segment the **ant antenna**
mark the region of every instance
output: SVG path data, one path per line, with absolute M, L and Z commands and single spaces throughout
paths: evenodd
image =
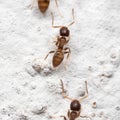
M 51 11 L 52 21 L 52 27 L 55 28 L 61 28 L 63 26 L 54 26 L 54 17 L 52 12 Z
M 63 17 L 59 9 L 57 0 L 55 0 L 56 5 L 59 13 L 62 18 L 63 18 Z
M 52 12 L 51 11 L 52 21 L 52 27 L 55 28 L 60 28 L 65 26 L 54 26 L 54 17 Z M 74 9 L 72 9 L 72 15 L 73 21 L 68 25 L 66 26 L 68 27 L 75 23 L 74 16 Z
M 87 85 L 87 81 L 85 81 L 85 85 L 86 89 L 85 94 L 80 100 L 79 98 L 79 102 L 80 102 L 86 98 L 88 97 L 88 90 Z
M 75 23 L 74 11 L 74 9 L 72 9 L 72 15 L 73 21 L 66 27 L 68 27 Z

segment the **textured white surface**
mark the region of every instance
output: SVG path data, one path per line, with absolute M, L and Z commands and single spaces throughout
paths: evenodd
M 73 97 L 79 98 L 85 88 L 84 81 L 87 80 L 88 82 L 89 96 L 82 104 L 82 114 L 86 115 L 91 116 L 93 120 L 120 120 L 120 0 L 58 0 L 60 10 L 63 14 L 64 18 L 63 19 L 59 16 L 55 5 L 54 0 L 52 0 L 48 10 L 45 15 L 41 14 L 36 6 L 32 11 L 28 7 L 32 0 L 1 0 L 0 3 L 0 120 L 49 120 L 48 115 L 66 115 L 69 108 L 70 102 L 62 98 L 61 94 L 60 83 L 59 79 L 63 79 L 68 94 Z M 41 74 L 35 73 L 31 66 L 31 62 L 36 58 L 41 61 L 43 61 L 43 59 L 48 52 L 55 49 L 55 44 L 49 44 L 55 36 L 59 33 L 59 29 L 53 29 L 51 26 L 51 18 L 50 13 L 53 12 L 55 16 L 55 25 L 66 25 L 71 22 L 71 11 L 73 7 L 75 10 L 75 24 L 70 27 L 71 35 L 70 41 L 68 45 L 71 49 L 72 53 L 71 54 L 70 59 L 67 64 L 67 72 L 64 68 L 62 63 L 58 70 L 53 71 L 49 71 L 49 66 L 51 63 L 52 55 L 45 61 L 48 66 L 48 70 L 44 69 Z M 48 107 L 44 114 L 37 115 L 36 113 L 44 106 Z M 97 108 L 92 108 L 92 103 L 95 101 L 97 104 Z M 52 72 L 46 76 L 44 72 Z M 58 119 L 63 119 L 61 118 L 55 118 Z

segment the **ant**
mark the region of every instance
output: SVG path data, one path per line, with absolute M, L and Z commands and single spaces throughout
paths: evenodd
M 79 117 L 84 118 L 88 118 L 92 119 L 90 117 L 86 116 L 82 116 L 80 115 L 81 111 L 81 101 L 88 97 L 88 96 L 87 81 L 85 81 L 86 90 L 85 94 L 82 98 L 78 100 L 79 99 L 74 99 L 68 96 L 67 96 L 65 92 L 66 92 L 64 88 L 63 82 L 64 81 L 60 80 L 61 82 L 62 90 L 62 94 L 63 98 L 65 98 L 71 101 L 70 106 L 70 111 L 69 109 L 67 115 L 69 120 L 74 120 Z M 65 119 L 63 120 L 67 120 L 66 116 L 62 115 L 58 117 L 62 117 Z M 57 118 L 54 116 L 49 116 L 52 118 Z
M 69 55 L 71 52 L 70 48 L 66 47 L 67 48 L 64 48 L 64 44 L 65 46 L 68 42 L 70 40 L 65 38 L 70 36 L 69 35 L 70 31 L 69 32 L 68 26 L 72 25 L 74 22 L 74 13 L 74 9 L 72 9 L 73 21 L 73 22 L 72 22 L 66 27 L 67 26 L 55 26 L 53 25 L 54 21 L 53 13 L 52 15 L 51 13 L 52 17 L 52 27 L 55 28 L 59 28 L 60 27 L 60 36 L 57 37 L 56 46 L 57 46 L 57 50 L 55 51 L 50 51 L 46 56 L 44 60 L 46 60 L 49 54 L 54 53 L 53 60 L 52 61 L 53 67 L 58 67 L 56 66 L 60 65 L 64 58 L 64 54 L 67 54 L 67 60 L 69 56 Z
M 54 42 L 56 42 L 56 46 L 59 46 L 59 44 L 63 44 L 64 45 L 68 43 L 70 38 L 70 30 L 67 28 L 70 26 L 73 24 L 74 24 L 75 20 L 74 22 L 74 9 L 72 9 L 72 16 L 73 20 L 69 25 L 65 26 L 54 26 L 54 18 L 53 13 L 51 13 L 52 17 L 52 27 L 55 28 L 60 28 L 59 33 L 61 35 L 57 36 L 57 41 Z
M 50 2 L 50 0 L 37 0 L 38 4 L 38 6 L 39 10 L 43 13 L 45 13 L 49 6 Z M 32 4 L 30 6 L 31 10 L 32 9 L 34 4 L 36 0 L 34 0 Z M 57 0 L 55 0 L 55 2 L 58 9 L 58 5 Z M 60 15 L 62 16 L 60 12 L 59 10 Z

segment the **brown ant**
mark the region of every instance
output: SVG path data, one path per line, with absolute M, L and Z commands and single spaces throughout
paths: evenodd
M 70 38 L 70 30 L 67 28 L 70 26 L 73 24 L 74 24 L 75 20 L 74 22 L 74 9 L 72 9 L 72 14 L 73 20 L 69 25 L 65 26 L 54 26 L 54 18 L 53 13 L 51 13 L 52 17 L 52 27 L 55 28 L 60 28 L 59 33 L 61 35 L 57 36 L 56 46 L 59 46 L 59 44 L 63 44 L 63 45 L 67 44 Z
M 49 6 L 50 2 L 50 0 L 37 0 L 38 4 L 38 6 L 39 10 L 43 13 L 45 13 Z M 30 8 L 33 8 L 33 6 L 36 0 L 34 0 L 32 4 L 31 3 Z M 58 5 L 57 0 L 55 0 L 55 2 L 58 9 Z M 59 10 L 60 16 L 61 14 Z
M 85 81 L 86 90 L 85 94 L 82 98 L 78 100 L 79 99 L 74 99 L 66 95 L 63 83 L 62 79 L 61 81 L 62 91 L 62 95 L 65 99 L 66 98 L 71 101 L 70 106 L 70 111 L 69 109 L 67 115 L 69 120 L 74 120 L 79 117 L 84 118 L 88 118 L 92 119 L 90 117 L 86 116 L 82 116 L 80 115 L 81 111 L 81 101 L 88 97 L 88 96 L 87 81 Z M 65 119 L 63 120 L 67 120 L 66 116 L 62 115 L 58 117 L 62 117 Z M 57 118 L 54 116 L 49 116 L 52 118 Z
M 68 37 L 69 37 L 70 32 L 68 28 L 68 26 L 72 25 L 74 23 L 74 9 L 72 9 L 73 21 L 73 22 L 70 23 L 67 27 L 65 26 L 55 26 L 53 25 L 54 21 L 53 13 L 52 16 L 52 27 L 55 28 L 60 28 L 60 36 L 57 37 L 56 46 L 57 46 L 57 50 L 55 51 L 50 51 L 46 56 L 44 60 L 46 60 L 46 58 L 47 58 L 49 54 L 54 53 L 55 53 L 53 57 L 52 63 L 53 65 L 53 67 L 58 67 L 56 66 L 60 65 L 64 58 L 64 54 L 69 54 L 67 55 L 67 59 L 68 59 L 70 52 L 71 54 L 70 48 L 66 47 L 65 49 L 64 46 L 64 45 L 68 43 L 69 39 L 65 38 Z

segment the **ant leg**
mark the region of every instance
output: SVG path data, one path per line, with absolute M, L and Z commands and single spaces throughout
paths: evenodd
M 72 14 L 73 20 L 68 26 L 68 27 L 75 23 L 74 13 L 74 9 L 72 9 Z
M 70 116 L 70 110 L 68 110 L 67 115 L 69 119 Z
M 46 56 L 44 59 L 45 61 L 47 59 L 48 55 L 55 52 L 56 51 L 50 51 Z M 43 61 L 41 64 L 42 68 L 43 66 Z
M 48 55 L 55 52 L 56 51 L 50 51 L 46 56 L 44 59 L 45 61 L 47 59 Z
M 53 38 L 49 41 L 48 45 L 49 43 L 50 45 L 54 43 L 56 45 L 57 42 L 59 38 L 58 36 L 54 36 L 56 37 L 51 37 Z
M 68 43 L 70 39 L 70 36 L 66 37 L 66 43 Z
M 93 120 L 88 116 L 79 116 L 82 118 L 90 118 L 88 119 Z
M 67 119 L 66 117 L 62 115 L 63 116 L 59 116 L 64 118 L 64 120 L 68 120 Z
M 33 9 L 34 3 L 35 5 L 36 0 L 31 1 L 33 2 L 28 6 L 28 8 Z
M 67 54 L 67 59 L 68 59 L 71 52 L 70 48 L 66 47 L 65 49 L 64 47 L 64 52 L 65 50 L 64 54 Z M 67 52 L 67 50 L 68 50 L 68 51 Z
M 64 49 L 64 54 L 67 54 L 67 60 L 65 61 L 65 65 L 64 66 L 66 71 L 67 69 L 66 65 L 71 52 L 70 47 L 69 49 L 68 47 Z M 68 51 L 67 52 L 67 50 L 68 50 Z
M 61 81 L 62 91 L 62 95 L 63 97 L 68 99 L 72 101 L 73 99 L 66 95 L 64 87 L 63 82 L 64 81 L 60 80 Z
M 63 115 L 59 116 L 49 116 L 50 118 L 54 118 L 63 117 L 65 119 L 63 120 L 67 120 L 67 118 Z
M 53 13 L 51 13 L 52 19 L 52 27 L 55 28 L 60 28 L 64 26 L 54 26 L 54 18 Z
M 80 115 L 80 111 L 77 116 L 78 118 Z
M 58 35 L 56 38 L 56 41 L 54 41 L 56 46 L 58 47 L 60 43 L 60 39 Z
M 88 90 L 87 85 L 87 81 L 85 81 L 86 91 L 85 92 L 85 96 L 83 97 L 79 100 L 80 102 L 84 99 L 88 97 Z

